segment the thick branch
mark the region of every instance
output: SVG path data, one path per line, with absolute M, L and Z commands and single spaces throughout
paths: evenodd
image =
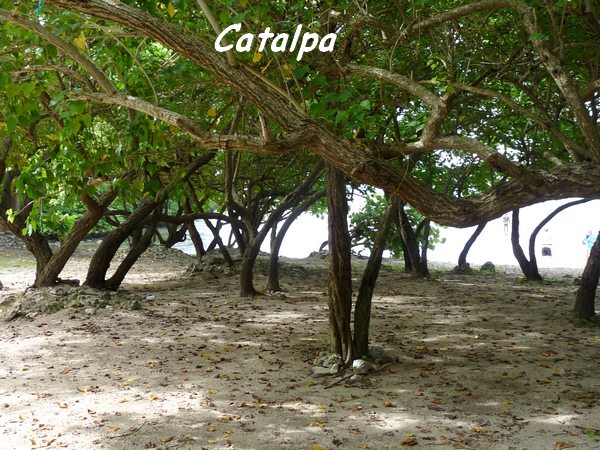
M 71 98 L 89 100 L 105 104 L 122 106 L 148 114 L 178 128 L 192 136 L 198 144 L 207 149 L 229 149 L 242 150 L 260 153 L 281 154 L 296 150 L 311 143 L 314 138 L 314 132 L 308 127 L 291 133 L 280 139 L 266 142 L 261 138 L 250 136 L 226 135 L 217 135 L 205 132 L 191 119 L 183 115 L 152 104 L 136 97 L 117 94 L 111 95 L 99 93 L 79 94 Z

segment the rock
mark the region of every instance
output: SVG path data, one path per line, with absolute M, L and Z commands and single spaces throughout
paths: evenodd
M 329 371 L 330 374 L 333 375 L 337 374 L 339 372 L 340 368 L 339 364 L 336 363 L 332 365 Z
M 354 384 L 355 383 L 361 383 L 364 379 L 363 375 L 355 374 L 351 377 L 350 376 L 349 382 Z
M 369 349 L 369 359 L 377 365 L 381 365 L 390 363 L 394 362 L 398 359 L 393 356 L 381 347 L 374 346 Z
M 465 264 L 458 265 L 453 268 L 451 272 L 455 274 L 469 274 L 473 273 L 473 269 L 471 267 L 469 263 L 463 263 Z
M 145 297 L 147 298 L 144 299 L 151 301 L 156 299 L 156 296 L 152 294 Z
M 7 322 L 12 320 L 16 318 L 21 312 L 21 306 L 22 306 L 20 298 L 15 295 L 10 295 L 0 300 L 0 322 Z
M 488 261 L 489 262 L 485 262 L 480 268 L 481 271 L 488 272 L 495 272 L 496 270 L 495 266 L 492 262 Z
M 357 359 L 353 361 L 352 369 L 354 373 L 359 375 L 363 375 L 368 373 L 374 369 L 374 364 L 366 360 L 361 359 Z
M 329 369 L 325 367 L 318 366 L 314 366 L 312 369 L 313 374 L 316 376 L 326 376 L 331 374 Z
M 84 310 L 85 314 L 90 315 L 95 315 L 96 313 L 96 309 L 92 307 L 91 308 L 87 308 Z
M 130 304 L 130 310 L 136 311 L 142 309 L 141 300 L 138 298 L 136 298 L 132 300 Z

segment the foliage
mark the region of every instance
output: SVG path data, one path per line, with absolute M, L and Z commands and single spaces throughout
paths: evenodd
M 365 203 L 361 210 L 351 214 L 349 226 L 352 240 L 353 247 L 363 247 L 369 250 L 373 248 L 375 235 L 377 231 L 387 203 L 385 196 L 373 189 L 367 189 L 364 198 Z M 390 227 L 387 239 L 387 249 L 395 259 L 403 255 L 400 232 L 394 227 Z M 428 248 L 434 250 L 436 244 L 440 242 L 440 231 L 439 227 L 432 225 L 428 242 Z M 408 217 L 415 230 L 424 218 L 420 213 L 413 208 L 408 207 L 407 210 Z

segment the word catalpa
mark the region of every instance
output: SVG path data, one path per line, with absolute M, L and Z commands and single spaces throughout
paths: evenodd
M 290 45 L 288 49 L 289 33 L 280 33 L 276 35 L 270 31 L 270 27 L 266 27 L 264 31 L 258 34 L 259 43 L 258 52 L 263 52 L 269 40 L 272 39 L 270 47 L 272 52 L 294 51 L 298 44 L 303 26 L 298 24 Z M 312 33 L 308 32 L 303 34 L 300 44 L 297 56 L 297 61 L 300 61 L 304 53 L 312 51 L 318 47 L 318 50 L 322 52 L 332 52 L 336 41 L 337 35 L 334 33 L 327 34 L 321 39 L 317 33 Z M 225 52 L 230 50 L 234 47 L 232 44 L 226 45 L 221 45 L 227 33 L 241 30 L 241 23 L 237 23 L 229 26 L 222 31 L 218 36 L 214 45 L 215 49 L 219 52 Z M 246 33 L 239 38 L 235 46 L 236 51 L 241 52 L 248 52 L 252 50 L 252 46 L 255 36 L 250 33 Z

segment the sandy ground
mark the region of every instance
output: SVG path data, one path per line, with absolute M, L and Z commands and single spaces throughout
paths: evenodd
M 578 326 L 569 318 L 576 286 L 556 268 L 553 280 L 540 284 L 522 283 L 517 275 L 457 275 L 437 271 L 432 281 L 414 280 L 388 264 L 382 272 L 373 303 L 372 342 L 390 352 L 398 360 L 358 385 L 340 384 L 325 390 L 337 378 L 313 376 L 312 361 L 328 345 L 325 261 L 315 258 L 287 262 L 305 267 L 285 270 L 281 279 L 288 292 L 251 300 L 237 298 L 236 276 L 203 274 L 192 277 L 184 275 L 187 257 L 157 260 L 146 256 L 135 266 L 123 289 L 146 297 L 142 311 L 102 310 L 92 317 L 74 309 L 0 324 L 0 449 L 62 448 L 83 449 L 395 449 L 407 447 L 446 449 L 600 449 L 600 328 Z M 0 279 L 7 289 L 1 295 L 24 289 L 33 278 L 29 267 L 0 268 Z M 66 277 L 81 278 L 90 254 L 83 252 L 66 268 Z M 256 286 L 264 286 L 265 278 L 258 273 Z M 362 262 L 356 261 L 357 279 Z

